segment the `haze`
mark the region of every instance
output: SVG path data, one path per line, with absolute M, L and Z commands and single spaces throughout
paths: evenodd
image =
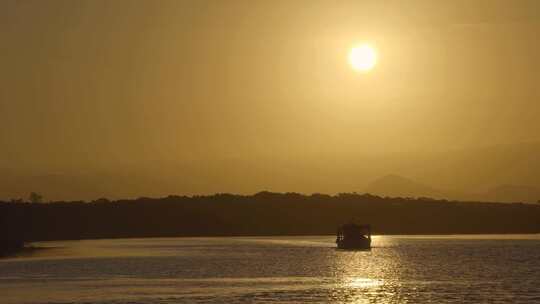
M 418 1 L 120 1 L 25 1 L 5 0 L 0 3 L 0 183 L 0 198 L 20 197 L 37 190 L 48 199 L 83 199 L 213 193 L 218 192 L 253 193 L 261 190 L 332 193 L 363 190 L 371 181 L 388 174 L 402 175 L 437 188 L 476 194 L 501 185 L 540 187 L 539 169 L 540 65 L 540 1 L 522 1 Z M 352 46 L 367 41 L 377 46 L 378 65 L 367 74 L 357 73 L 346 59 Z

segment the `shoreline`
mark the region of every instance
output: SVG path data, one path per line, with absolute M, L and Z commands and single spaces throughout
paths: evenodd
M 116 237 L 101 237 L 91 238 L 71 239 L 37 240 L 29 243 L 54 242 L 77 241 L 106 240 L 137 239 L 178 239 L 207 238 L 260 238 L 283 237 L 335 237 L 335 234 L 262 234 L 254 235 L 247 234 L 243 235 L 191 235 L 169 236 L 148 236 Z M 413 234 L 409 233 L 399 234 L 395 233 L 387 234 L 372 234 L 373 237 L 421 237 L 460 237 L 458 236 L 467 237 L 478 237 L 501 236 L 507 237 L 516 236 L 532 236 L 536 235 L 540 236 L 540 232 L 535 232 L 533 233 L 450 233 L 446 234 L 436 233 L 431 234 L 427 233 Z M 33 247 L 38 249 L 40 247 Z M 48 247 L 42 249 L 48 249 Z
M 55 247 L 44 247 L 34 246 L 30 244 L 31 245 L 25 245 L 24 247 L 13 250 L 7 251 L 0 251 L 0 260 L 5 259 L 30 256 L 39 251 L 43 251 L 46 250 L 55 249 Z

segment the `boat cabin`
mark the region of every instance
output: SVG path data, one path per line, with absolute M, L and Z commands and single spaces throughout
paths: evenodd
M 371 249 L 371 230 L 370 225 L 360 225 L 352 223 L 342 225 L 342 226 L 338 228 L 336 242 L 338 248 L 343 249 Z

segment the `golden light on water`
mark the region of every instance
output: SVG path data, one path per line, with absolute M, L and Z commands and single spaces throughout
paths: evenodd
M 352 288 L 357 288 L 366 289 L 378 287 L 384 285 L 384 281 L 382 280 L 366 278 L 352 278 L 348 284 L 347 283 L 347 287 Z
M 349 62 L 353 69 L 362 72 L 367 72 L 371 70 L 376 66 L 378 59 L 377 51 L 372 45 L 365 43 L 364 44 L 360 44 L 352 48 L 349 53 Z

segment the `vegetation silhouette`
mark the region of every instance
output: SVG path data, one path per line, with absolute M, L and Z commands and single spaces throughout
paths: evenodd
M 34 192 L 31 192 L 29 196 L 29 201 L 32 203 L 42 203 L 43 201 L 43 196 L 38 193 Z
M 223 193 L 205 196 L 170 196 L 163 198 L 145 198 L 111 201 L 104 199 L 88 202 L 53 202 L 46 204 L 23 202 L 0 202 L 0 244 L 18 244 L 22 241 L 103 238 L 197 236 L 252 236 L 275 235 L 313 235 L 334 234 L 337 227 L 353 217 L 362 222 L 372 224 L 374 234 L 409 234 L 540 233 L 540 205 L 516 203 L 511 204 L 449 201 L 424 198 L 385 198 L 368 194 L 344 193 L 333 195 L 318 194 L 304 195 L 297 193 L 276 193 L 264 191 L 253 195 L 238 195 Z

